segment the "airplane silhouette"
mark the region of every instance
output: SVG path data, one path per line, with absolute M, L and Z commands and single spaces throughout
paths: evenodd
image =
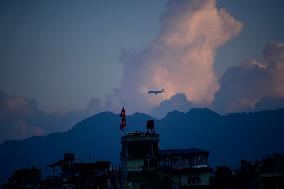
M 148 94 L 156 94 L 165 92 L 165 90 L 163 89 L 161 90 L 152 90 L 148 91 Z

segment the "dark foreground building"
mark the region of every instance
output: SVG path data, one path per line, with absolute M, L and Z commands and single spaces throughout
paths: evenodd
M 208 156 L 210 152 L 194 148 L 184 149 L 177 149 L 159 150 L 159 134 L 157 134 L 154 128 L 154 121 L 150 119 L 147 123 L 147 131 L 145 132 L 140 131 L 136 132 L 131 132 L 122 137 L 121 141 L 122 145 L 121 159 L 122 171 L 122 187 L 134 189 L 148 189 L 167 188 L 171 189 L 186 188 L 209 188 L 209 180 L 212 170 L 208 165 Z
M 19 189 L 24 188 L 40 188 L 41 178 L 42 180 L 41 170 L 34 167 L 30 168 L 26 168 L 15 170 L 15 172 L 11 177 L 8 182 L 3 188 Z
M 41 170 L 33 167 L 28 169 L 22 169 L 16 170 L 7 183 L 0 188 L 11 189 L 21 189 L 25 188 L 36 189 L 109 189 L 113 188 L 130 189 L 185 189 L 185 188 L 198 189 L 284 189 L 284 156 L 280 154 L 274 154 L 253 163 L 242 159 L 238 169 L 232 169 L 226 166 L 217 166 L 214 171 L 209 167 L 208 162 L 209 151 L 194 148 L 180 149 L 171 149 L 159 150 L 159 134 L 155 131 L 153 119 L 147 122 L 147 131 L 138 131 L 125 133 L 121 138 L 121 151 L 120 155 L 121 161 L 121 165 L 119 169 L 113 169 L 110 161 L 94 161 L 90 159 L 84 162 L 76 160 L 74 153 L 65 153 L 64 158 L 48 166 L 52 171 L 52 175 L 46 178 L 42 177 Z
M 75 188 L 79 188 L 88 189 L 97 188 L 101 189 L 106 188 L 116 188 L 115 183 L 114 177 L 116 172 L 111 169 L 111 161 L 97 161 L 81 162 L 75 161 L 74 154 L 70 153 L 65 153 L 64 159 L 49 165 L 53 170 L 53 176 L 46 179 L 44 181 L 41 185 L 41 188 Z M 60 174 L 55 177 L 54 171 L 55 169 L 60 169 Z M 57 187 L 54 186 L 57 185 Z
M 118 171 L 116 170 L 112 170 L 110 161 L 88 161 L 84 162 L 80 161 L 76 161 L 75 157 L 73 153 L 64 153 L 64 159 L 56 162 L 47 167 L 52 168 L 52 176 L 42 179 L 41 170 L 36 168 L 24 169 L 20 169 L 15 171 L 15 172 L 9 180 L 8 183 L 1 187 L 7 189 L 104 189 L 119 188 Z

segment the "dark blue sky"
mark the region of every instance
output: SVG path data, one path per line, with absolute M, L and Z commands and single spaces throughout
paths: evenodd
M 114 88 L 119 88 L 123 73 L 122 64 L 118 63 L 122 48 L 134 48 L 139 50 L 145 47 L 159 34 L 160 26 L 159 21 L 160 17 L 167 9 L 167 0 L 143 1 L 138 0 L 108 1 L 82 1 L 58 0 L 40 1 L 34 0 L 26 1 L 2 0 L 0 6 L 0 90 L 12 95 L 20 95 L 29 98 L 36 98 L 41 109 L 48 111 L 83 109 L 92 97 L 103 98 L 105 94 L 110 94 Z M 223 46 L 218 49 L 214 62 L 214 68 L 219 79 L 228 66 L 239 64 L 247 59 L 261 57 L 261 53 L 267 42 L 273 41 L 278 42 L 284 42 L 284 2 L 280 0 L 239 0 L 235 1 L 217 0 L 217 8 L 225 8 L 231 16 L 243 23 L 243 28 L 239 35 L 231 39 Z
M 0 1 L 0 8 L 0 89 L 10 94 L 21 95 L 37 99 L 41 107 L 50 111 L 76 109 L 84 107 L 91 97 L 97 96 L 101 97 L 119 85 L 122 75 L 122 71 L 118 61 L 122 47 L 133 47 L 140 48 L 148 43 L 157 33 L 159 29 L 159 15 L 165 10 L 166 2 L 161 1 L 66 1 Z

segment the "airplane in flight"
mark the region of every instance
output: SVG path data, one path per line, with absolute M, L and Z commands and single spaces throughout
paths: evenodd
M 152 90 L 148 91 L 148 94 L 156 94 L 165 92 L 165 90 L 163 89 L 161 90 Z

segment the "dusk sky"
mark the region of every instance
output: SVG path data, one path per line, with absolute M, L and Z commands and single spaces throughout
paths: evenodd
M 46 123 L 31 124 L 28 120 L 37 120 L 48 115 L 56 116 L 76 111 L 86 113 L 79 118 L 103 111 L 119 112 L 122 106 L 126 107 L 127 113 L 144 112 L 162 118 L 167 111 L 175 110 L 186 111 L 193 107 L 208 107 L 219 113 L 227 113 L 284 107 L 284 2 L 280 0 L 176 0 L 130 0 L 112 1 L 98 0 L 94 1 L 56 0 L 37 1 L 1 0 L 0 8 L 0 121 L 13 125 L 13 132 L 6 128 L 0 128 L 5 131 L 0 138 L 19 138 L 32 134 L 46 134 Z M 148 95 L 147 90 L 164 88 L 166 92 L 158 95 Z M 19 126 L 26 134 L 13 134 Z

